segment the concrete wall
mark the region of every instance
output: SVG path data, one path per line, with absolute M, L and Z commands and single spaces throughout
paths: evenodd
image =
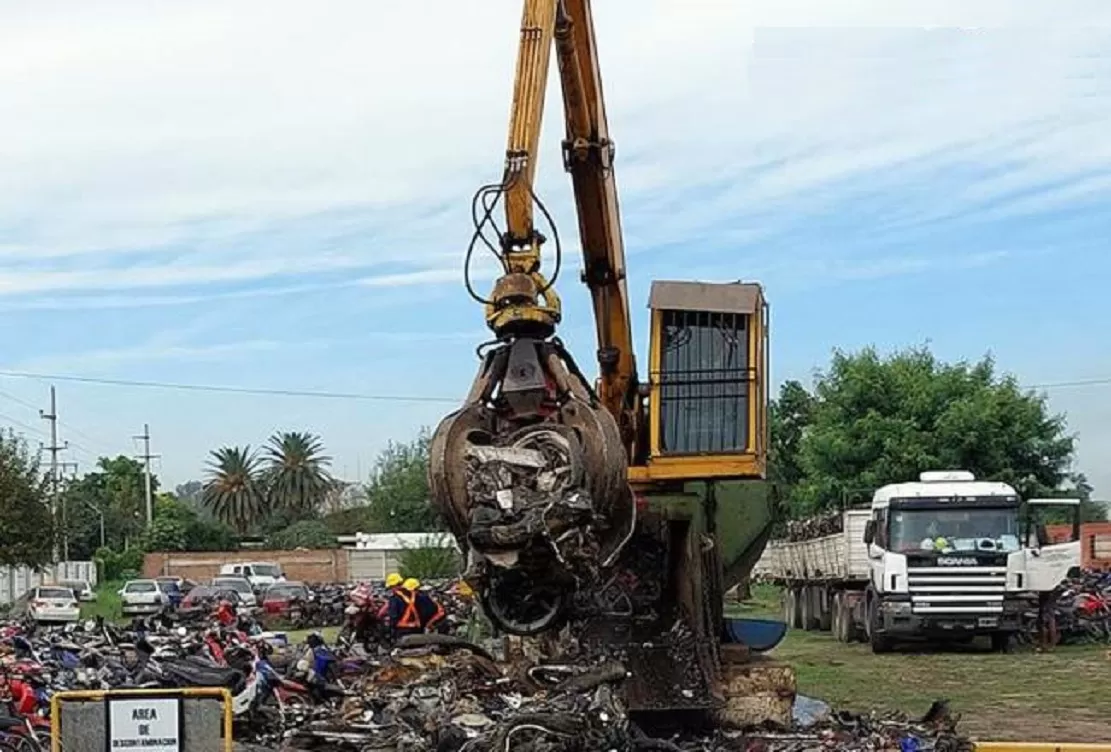
M 0 566 L 0 604 L 10 603 L 20 597 L 30 588 L 65 580 L 87 580 L 93 588 L 97 583 L 97 567 L 92 561 L 74 561 L 72 562 L 63 562 L 38 570 L 26 567 Z
M 346 582 L 348 578 L 347 552 L 340 549 L 327 550 L 285 551 L 253 550 L 227 552 L 162 552 L 145 554 L 143 572 L 145 577 L 168 575 L 181 576 L 198 582 L 216 577 L 222 564 L 242 562 L 275 562 L 281 565 L 287 579 L 308 582 Z

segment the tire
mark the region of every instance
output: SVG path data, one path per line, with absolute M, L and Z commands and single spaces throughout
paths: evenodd
M 839 592 L 834 595 L 833 602 L 832 625 L 833 634 L 837 642 L 847 644 L 852 642 L 853 630 L 851 610 L 843 593 Z
M 873 654 L 882 654 L 889 653 L 892 647 L 891 642 L 887 637 L 879 632 L 879 598 L 874 598 L 869 602 L 868 609 L 868 635 L 870 647 Z
M 813 593 L 813 588 L 809 587 L 805 587 L 800 590 L 798 601 L 800 605 L 799 609 L 801 626 L 804 631 L 813 631 L 817 625 L 817 616 L 814 612 L 815 599 Z
M 815 609 L 818 615 L 818 630 L 825 632 L 831 631 L 833 618 L 833 608 L 832 595 L 828 589 L 824 587 L 814 588 Z
M 1001 653 L 1008 653 L 1012 652 L 1013 645 L 1012 634 L 1005 632 L 999 632 L 990 634 L 992 652 Z
M 783 593 L 783 619 L 789 629 L 795 629 L 799 626 L 798 611 L 798 600 L 797 591 L 793 588 L 787 587 Z

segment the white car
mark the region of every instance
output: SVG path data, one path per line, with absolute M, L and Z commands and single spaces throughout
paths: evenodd
M 80 617 L 80 607 L 72 589 L 59 586 L 40 586 L 29 590 L 13 604 L 13 612 L 26 615 L 36 622 L 77 622 Z
M 255 590 L 263 590 L 276 582 L 285 581 L 285 577 L 279 564 L 271 562 L 240 562 L 222 565 L 219 577 L 242 577 L 248 580 Z
M 96 602 L 96 594 L 91 587 L 89 582 L 84 580 L 68 580 L 57 582 L 58 586 L 72 589 L 80 602 Z
M 131 616 L 155 614 L 161 611 L 167 602 L 157 581 L 152 579 L 129 580 L 119 592 L 122 603 L 122 615 Z
M 242 606 L 250 609 L 258 607 L 258 600 L 251 583 L 245 577 L 223 576 L 212 579 L 212 587 L 218 590 L 233 590 L 238 593 Z

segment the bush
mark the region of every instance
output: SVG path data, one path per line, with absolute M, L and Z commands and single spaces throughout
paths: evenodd
M 431 535 L 422 540 L 422 546 L 407 548 L 398 556 L 398 563 L 401 574 L 406 577 L 413 577 L 423 580 L 445 579 L 457 576 L 461 569 L 461 558 L 458 551 L 453 547 L 445 547 L 439 544 L 448 542 L 445 535 Z
M 283 550 L 290 550 L 299 548 L 316 549 L 330 549 L 336 547 L 336 538 L 324 523 L 316 520 L 305 520 L 291 525 L 269 537 L 267 541 L 268 548 Z
M 122 552 L 116 552 L 109 548 L 103 547 L 97 550 L 94 555 L 94 559 L 98 566 L 101 580 L 123 580 L 135 577 L 142 569 L 145 551 L 139 546 L 134 546 Z

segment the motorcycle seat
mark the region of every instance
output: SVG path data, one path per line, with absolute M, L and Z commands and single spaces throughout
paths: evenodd
M 22 727 L 24 724 L 24 719 L 10 716 L 0 716 L 0 730 L 5 730 Z

